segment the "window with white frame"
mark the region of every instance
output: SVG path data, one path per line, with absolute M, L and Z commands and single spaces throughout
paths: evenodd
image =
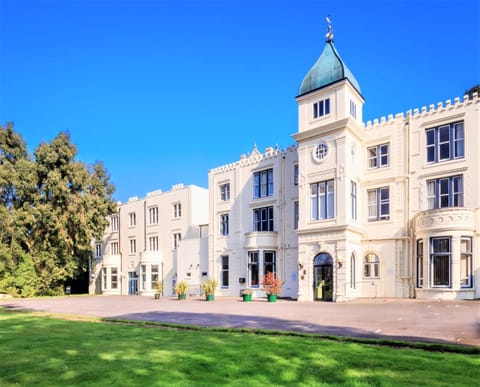
M 351 206 L 351 216 L 352 220 L 357 220 L 357 186 L 356 182 L 352 181 L 351 182 L 350 186 Z
M 230 200 L 230 183 L 225 183 L 220 185 L 220 200 L 225 202 Z
M 461 249 L 460 272 L 460 283 L 462 288 L 470 288 L 473 286 L 472 273 L 472 237 L 461 237 Z
M 416 264 L 416 281 L 418 289 L 423 287 L 423 240 L 418 238 L 416 246 L 417 251 Z
M 298 201 L 294 201 L 293 203 L 294 215 L 294 230 L 296 230 L 298 229 L 299 221 L 299 203 Z
M 431 283 L 432 287 L 451 287 L 451 237 L 432 237 L 430 240 L 430 261 Z
M 389 187 L 383 187 L 367 191 L 368 199 L 368 221 L 389 220 L 390 205 L 389 200 Z
M 149 251 L 158 251 L 159 246 L 158 243 L 158 236 L 150 236 L 149 239 Z
M 176 250 L 177 250 L 178 247 L 181 240 L 181 233 L 174 233 L 173 236 L 173 249 Z
M 321 162 L 328 154 L 328 144 L 322 141 L 318 144 L 315 147 L 313 151 L 313 157 L 317 162 Z
M 350 100 L 350 115 L 354 118 L 356 119 L 357 115 L 357 108 L 356 103 L 352 100 Z
M 158 208 L 156 205 L 155 207 L 151 207 L 148 209 L 149 215 L 149 225 L 153 225 L 158 224 Z
M 221 257 L 221 261 L 220 286 L 223 288 L 228 288 L 229 286 L 229 257 L 228 255 L 224 255 L 222 256 Z
M 274 251 L 267 250 L 263 252 L 263 266 L 264 268 L 263 273 L 264 275 L 268 273 L 269 272 L 276 274 L 276 252 Z
M 294 185 L 298 185 L 299 177 L 299 168 L 298 164 L 295 164 L 294 167 Z
M 247 287 L 259 287 L 261 280 L 260 276 L 263 276 L 269 272 L 276 274 L 276 251 L 271 250 L 267 250 L 261 251 L 256 250 L 254 251 L 248 251 L 248 276 Z
M 141 276 L 141 282 L 140 287 L 141 285 L 141 290 L 145 291 L 146 290 L 147 276 L 147 268 L 144 264 L 140 266 Z
M 440 162 L 464 157 L 464 126 L 463 122 L 459 122 L 440 126 L 435 128 L 426 129 L 426 140 L 427 162 L 432 163 Z
M 95 257 L 96 259 L 100 259 L 102 255 L 102 244 L 100 243 L 96 243 L 95 246 Z
M 330 114 L 330 100 L 331 99 L 328 98 L 318 101 L 313 104 L 313 118 L 316 119 L 327 115 Z
M 311 184 L 311 219 L 316 220 L 329 219 L 334 218 L 334 179 Z
M 135 254 L 136 252 L 136 239 L 129 239 L 129 253 L 131 254 Z
M 135 227 L 136 225 L 136 214 L 135 212 L 131 212 L 130 214 L 129 212 L 129 227 Z
M 159 265 L 154 264 L 156 265 L 151 265 L 151 278 L 150 285 L 151 289 L 156 289 L 157 280 L 159 283 L 160 281 Z
M 173 217 L 176 218 L 180 218 L 181 216 L 181 212 L 182 208 L 181 207 L 181 203 L 174 203 L 173 206 Z
M 448 207 L 463 207 L 463 176 L 459 175 L 460 176 L 454 176 L 435 179 L 427 181 L 427 201 L 428 209 L 434 209 Z
M 259 287 L 260 283 L 259 278 L 259 251 L 249 251 L 248 254 L 248 287 Z
M 119 253 L 119 244 L 116 240 L 115 242 L 111 242 L 110 245 L 111 251 L 111 255 L 118 255 Z
M 112 267 L 111 270 L 111 289 L 118 289 L 118 268 L 114 267 Z
M 111 232 L 117 232 L 119 228 L 119 219 L 117 215 L 113 215 L 111 218 Z
M 254 190 L 254 198 L 259 198 L 268 197 L 273 195 L 273 169 L 267 169 L 259 172 L 255 172 L 253 176 Z
M 229 234 L 229 214 L 221 214 L 220 217 L 220 234 L 223 236 L 228 236 Z
M 258 208 L 253 210 L 253 231 L 262 232 L 269 232 L 274 231 L 273 207 L 272 205 L 268 207 Z
M 365 256 L 364 265 L 364 277 L 367 278 L 379 278 L 379 259 L 377 255 L 372 253 L 370 253 Z
M 369 169 L 385 167 L 389 165 L 389 143 L 373 146 L 368 148 L 368 165 Z
M 107 268 L 102 268 L 102 290 L 107 290 Z

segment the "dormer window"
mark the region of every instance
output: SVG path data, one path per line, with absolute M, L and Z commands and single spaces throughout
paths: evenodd
M 330 114 L 330 100 L 331 99 L 327 98 L 326 99 L 318 101 L 313 104 L 313 118 L 316 119 L 327 115 Z

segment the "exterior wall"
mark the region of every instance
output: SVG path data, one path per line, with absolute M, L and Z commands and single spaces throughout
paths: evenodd
M 177 278 L 184 279 L 188 276 L 193 288 L 199 287 L 199 261 L 207 262 L 206 233 L 205 229 L 208 219 L 206 210 L 207 206 L 208 191 L 199 187 L 179 184 L 166 192 L 156 191 L 148 193 L 144 199 L 132 198 L 126 203 L 119 204 L 117 213 L 110 218 L 111 225 L 107 228 L 102 241 L 102 255 L 94 258 L 91 270 L 90 292 L 109 294 L 136 294 L 150 296 L 155 292 L 154 285 L 155 279 L 162 280 L 164 287 L 164 294 L 173 294 Z M 112 269 L 118 271 L 118 286 L 113 286 Z M 112 231 L 113 218 L 118 217 L 118 231 Z M 117 255 L 112 248 L 112 243 L 118 243 L 119 247 Z M 175 245 L 174 234 L 178 234 L 182 237 Z M 197 272 L 188 271 L 191 264 Z M 131 220 L 134 213 L 135 222 Z
M 282 296 L 296 298 L 297 294 L 297 240 L 294 228 L 294 202 L 298 200 L 297 187 L 294 183 L 294 166 L 297 162 L 295 147 L 282 151 L 269 148 L 261 155 L 256 148 L 249 156 L 243 156 L 237 162 L 214 169 L 209 172 L 210 213 L 209 230 L 209 274 L 219 278 L 222 285 L 222 257 L 228 257 L 228 286 L 221 286 L 218 293 L 227 296 L 239 296 L 242 288 L 253 288 L 256 295 L 264 295 L 259 286 L 249 283 L 248 251 L 258 251 L 260 256 L 260 281 L 264 273 L 262 261 L 264 251 L 274 251 L 276 260 L 276 274 L 283 281 Z M 273 195 L 254 199 L 254 173 L 273 169 Z M 254 209 L 273 206 L 273 231 L 254 231 Z M 221 217 L 224 213 L 229 215 L 229 235 L 221 235 Z M 221 196 L 221 186 L 229 183 L 230 191 L 230 200 L 223 200 Z

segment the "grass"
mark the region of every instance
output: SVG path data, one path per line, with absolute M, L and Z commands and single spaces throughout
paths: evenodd
M 476 386 L 480 376 L 480 359 L 478 354 L 444 352 L 407 348 L 398 348 L 354 342 L 341 342 L 299 335 L 281 335 L 209 330 L 182 330 L 150 324 L 148 328 L 142 323 L 123 323 L 84 321 L 72 321 L 26 313 L 0 310 L 0 386 L 62 386 L 129 386 L 133 385 L 154 386 L 196 386 L 229 385 L 237 386 L 290 385 L 406 386 Z

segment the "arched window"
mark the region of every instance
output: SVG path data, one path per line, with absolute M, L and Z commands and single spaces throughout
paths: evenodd
M 372 253 L 370 253 L 365 256 L 364 267 L 364 277 L 367 278 L 378 278 L 379 276 L 379 260 L 378 256 Z
M 350 287 L 353 289 L 357 288 L 356 287 L 356 257 L 355 252 L 352 252 L 350 262 Z

